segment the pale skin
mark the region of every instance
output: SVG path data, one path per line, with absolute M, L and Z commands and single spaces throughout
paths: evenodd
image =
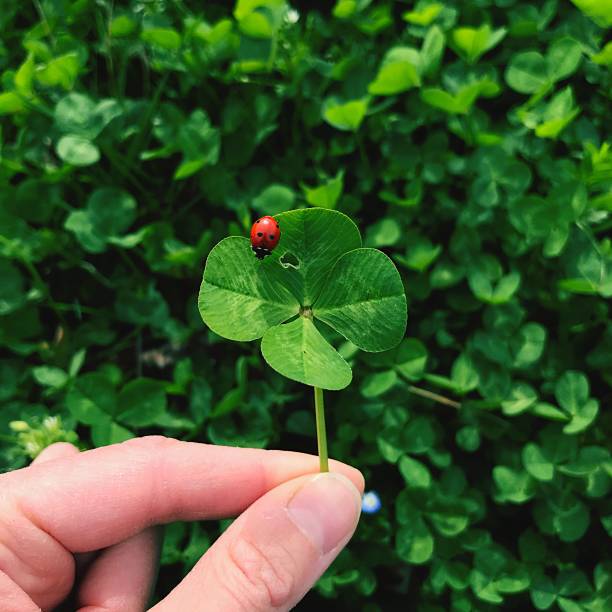
M 299 453 L 233 448 L 183 442 L 161 437 L 146 437 L 81 453 L 73 446 L 62 442 L 49 447 L 27 468 L 0 475 L 0 600 L 3 612 L 48 612 L 76 593 L 77 612 L 138 612 L 146 609 L 153 589 L 159 554 L 158 525 L 178 520 L 189 521 L 238 516 L 177 587 L 153 608 L 152 612 L 211 611 L 231 612 L 286 611 L 295 606 L 347 543 L 357 526 L 364 480 L 359 471 L 347 465 L 330 460 L 331 474 L 317 475 L 319 458 Z M 79 581 L 74 584 L 78 566 Z

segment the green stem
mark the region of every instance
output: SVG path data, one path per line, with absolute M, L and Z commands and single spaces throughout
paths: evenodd
M 80 312 L 87 314 L 94 314 L 98 312 L 98 309 L 93 307 L 83 306 L 77 303 L 67 303 L 57 302 L 53 301 L 51 305 L 54 310 L 65 312 L 70 312 L 76 314 Z
M 34 4 L 39 15 L 41 22 L 43 22 L 46 29 L 47 30 L 44 34 L 48 35 L 52 43 L 52 46 L 55 47 L 56 41 L 52 30 L 48 20 L 41 3 L 40 0 L 34 0 Z
M 326 429 L 325 423 L 323 390 L 318 387 L 314 387 L 315 409 L 318 450 L 320 462 L 320 472 L 329 472 Z
M 459 409 L 461 408 L 461 403 L 450 399 L 446 397 L 441 395 L 419 387 L 413 385 L 409 385 L 408 388 L 409 392 L 431 400 L 454 408 Z
M 127 155 L 127 163 L 131 165 L 142 148 L 147 144 L 150 130 L 148 126 L 157 110 L 161 96 L 165 89 L 170 73 L 168 71 L 161 79 L 153 95 L 147 110 L 143 115 L 139 124 L 137 133 L 128 150 Z
M 357 138 L 358 148 L 361 161 L 369 173 L 371 173 L 371 168 L 369 160 L 365 149 L 363 137 L 362 135 L 358 135 Z

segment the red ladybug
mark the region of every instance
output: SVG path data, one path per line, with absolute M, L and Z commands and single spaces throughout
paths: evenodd
M 257 258 L 263 260 L 275 248 L 279 241 L 280 237 L 280 230 L 278 222 L 271 216 L 265 216 L 258 219 L 252 226 L 250 237 L 252 248 Z

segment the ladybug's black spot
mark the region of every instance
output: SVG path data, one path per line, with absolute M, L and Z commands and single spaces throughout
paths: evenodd
M 275 236 L 274 234 L 270 234 L 269 236 L 270 240 L 272 240 L 276 237 Z
M 257 232 L 257 236 L 260 237 L 264 236 L 263 235 L 263 233 L 261 232 Z
M 279 228 L 279 224 L 277 223 L 276 222 L 276 227 Z

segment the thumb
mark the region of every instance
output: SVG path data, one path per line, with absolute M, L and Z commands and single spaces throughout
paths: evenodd
M 151 611 L 160 612 L 222 610 L 227 612 L 289 610 L 300 600 L 335 558 L 351 537 L 357 525 L 361 506 L 360 493 L 351 481 L 338 473 L 326 473 L 313 476 L 305 476 L 288 482 L 270 491 L 255 502 L 230 526 L 200 560 L 183 581 Z

